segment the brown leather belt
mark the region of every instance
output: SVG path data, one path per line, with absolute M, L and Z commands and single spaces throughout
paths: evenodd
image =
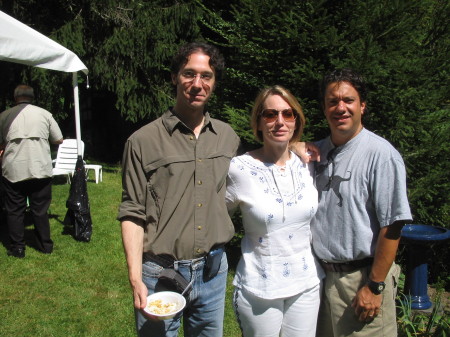
M 320 260 L 321 265 L 326 271 L 335 272 L 351 272 L 361 268 L 366 267 L 372 264 L 373 262 L 373 258 L 366 258 L 361 260 L 349 261 L 340 263 L 336 263 L 328 262 L 324 260 Z

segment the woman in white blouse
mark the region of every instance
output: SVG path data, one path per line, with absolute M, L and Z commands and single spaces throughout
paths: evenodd
M 232 159 L 227 182 L 227 206 L 230 213 L 239 206 L 242 213 L 245 234 L 241 243 L 242 256 L 238 264 L 234 281 L 234 309 L 244 337 L 269 336 L 315 336 L 317 317 L 320 301 L 320 284 L 323 273 L 313 255 L 311 249 L 310 221 L 316 212 L 318 203 L 318 196 L 312 179 L 313 167 L 305 163 L 288 149 L 290 144 L 299 140 L 302 134 L 305 120 L 300 104 L 288 90 L 280 86 L 274 86 L 261 91 L 256 100 L 252 111 L 251 124 L 255 137 L 263 143 L 262 147 Z

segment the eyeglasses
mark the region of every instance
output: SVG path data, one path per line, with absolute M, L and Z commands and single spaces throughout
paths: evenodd
M 205 83 L 209 83 L 214 78 L 214 74 L 213 73 L 209 73 L 197 74 L 195 72 L 191 71 L 185 71 L 180 74 L 181 76 L 185 81 L 185 82 L 189 82 L 194 81 L 196 77 L 199 77 L 202 82 Z
M 295 110 L 291 108 L 289 109 L 285 109 L 280 111 L 275 109 L 264 109 L 261 113 L 262 118 L 264 119 L 266 123 L 271 123 L 275 122 L 278 118 L 279 113 L 281 113 L 284 120 L 284 121 L 289 122 L 293 122 L 296 120 L 297 114 L 296 110 Z

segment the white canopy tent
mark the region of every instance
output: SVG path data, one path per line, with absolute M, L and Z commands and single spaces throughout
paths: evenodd
M 54 41 L 8 15 L 0 11 L 0 60 L 60 71 L 68 72 L 72 72 L 74 97 L 76 136 L 77 142 L 78 154 L 81 155 L 81 141 L 80 118 L 79 104 L 78 81 L 77 72 L 82 71 L 87 75 L 89 70 L 74 53 Z

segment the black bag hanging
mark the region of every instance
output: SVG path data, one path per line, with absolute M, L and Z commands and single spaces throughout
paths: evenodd
M 74 174 L 72 180 L 68 199 L 65 206 L 68 208 L 64 221 L 64 226 L 72 226 L 73 230 L 72 234 L 75 239 L 79 241 L 89 242 L 92 234 L 92 222 L 90 212 L 90 208 L 87 190 L 86 175 L 83 160 L 81 156 L 78 156 Z

